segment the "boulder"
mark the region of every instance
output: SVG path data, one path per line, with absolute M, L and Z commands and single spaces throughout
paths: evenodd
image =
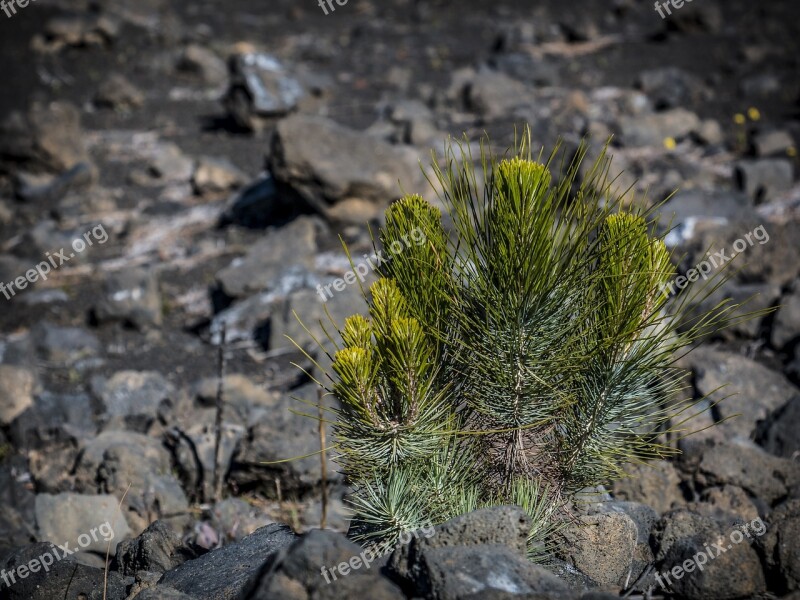
M 290 545 L 297 538 L 287 526 L 272 524 L 257 530 L 239 542 L 216 549 L 193 560 L 188 561 L 164 573 L 159 580 L 157 587 L 166 586 L 188 595 L 198 600 L 229 600 L 242 597 L 248 583 L 271 558 L 274 554 Z
M 274 598 L 283 598 L 287 600 L 314 598 L 325 600 L 366 597 L 378 600 L 400 600 L 406 597 L 397 586 L 388 579 L 380 575 L 378 566 L 373 563 L 374 557 L 339 533 L 325 530 L 313 530 L 294 543 L 255 577 L 243 597 L 249 600 L 268 600 Z
M 337 202 L 350 198 L 359 198 L 386 205 L 402 195 L 402 189 L 411 192 L 424 190 L 423 178 L 416 163 L 416 153 L 410 153 L 366 134 L 349 129 L 324 118 L 299 115 L 284 119 L 278 123 L 273 139 L 269 168 L 279 186 L 297 195 L 315 210 L 327 216 L 330 207 Z
M 120 321 L 134 326 L 140 329 L 159 326 L 162 321 L 162 309 L 157 277 L 153 271 L 149 271 L 139 268 L 130 268 L 106 275 L 103 286 L 103 294 L 94 309 L 94 315 L 99 322 Z
M 162 573 L 175 568 L 186 561 L 195 558 L 195 553 L 183 545 L 180 535 L 172 529 L 164 521 L 156 520 L 145 529 L 138 537 L 120 542 L 117 547 L 115 559 L 117 570 L 124 575 L 134 575 L 141 570 L 152 573 Z
M 757 595 L 765 591 L 766 582 L 757 552 L 751 545 L 760 530 L 750 527 L 746 536 L 741 528 L 726 530 L 713 519 L 682 509 L 665 514 L 656 527 L 654 538 L 656 545 L 656 570 L 653 576 L 656 584 L 655 591 L 661 593 L 668 592 L 689 600 L 729 600 Z
M 769 518 L 770 523 L 765 535 L 761 539 L 766 566 L 772 576 L 779 581 L 782 588 L 792 591 L 800 590 L 800 500 L 793 499 L 777 507 Z
M 84 495 L 72 493 L 62 493 L 57 495 L 45 494 L 37 494 L 35 502 L 35 510 L 39 539 L 57 544 L 68 543 L 70 548 L 80 551 L 92 551 L 104 554 L 109 546 L 113 554 L 118 543 L 128 535 L 130 531 L 126 520 L 119 506 L 119 499 L 111 495 Z
M 2 364 L 0 368 L 0 408 L 0 425 L 7 426 L 34 404 L 34 396 L 37 386 L 37 380 L 33 372 L 27 368 Z
M 117 573 L 112 571 L 108 573 L 106 590 L 104 569 L 85 565 L 75 561 L 73 556 L 68 555 L 60 548 L 50 543 L 38 543 L 21 548 L 8 558 L 1 567 L 9 582 L 0 579 L 0 596 L 5 600 L 49 600 L 65 598 L 87 600 L 125 600 L 127 596 L 126 587 L 129 582 Z

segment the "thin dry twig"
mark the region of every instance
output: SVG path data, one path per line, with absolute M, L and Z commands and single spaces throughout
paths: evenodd
M 216 399 L 215 436 L 214 459 L 214 499 L 217 503 L 221 500 L 222 492 L 222 471 L 220 463 L 220 452 L 222 432 L 222 424 L 224 396 L 225 360 L 226 324 L 224 319 L 221 324 L 219 349 L 218 354 L 218 385 Z
M 104 578 L 103 591 L 103 600 L 107 600 L 107 586 L 108 582 L 109 560 L 111 540 L 109 540 L 107 546 L 106 554 L 105 559 Z M 132 483 L 129 483 L 119 502 L 118 508 L 120 511 L 125 498 L 130 490 Z

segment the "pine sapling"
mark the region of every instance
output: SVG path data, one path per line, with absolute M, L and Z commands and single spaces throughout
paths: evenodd
M 377 241 L 385 248 L 420 230 L 426 239 L 383 262 L 367 295 L 368 315 L 351 315 L 332 336 L 331 368 L 320 385 L 340 401 L 334 416 L 334 459 L 354 489 L 348 500 L 353 508 L 352 537 L 361 542 L 393 543 L 402 532 L 443 521 L 479 507 L 509 504 L 521 505 L 533 519 L 528 545 L 532 559 L 547 555 L 553 532 L 567 520 L 576 492 L 625 476 L 624 464 L 668 456 L 676 449 L 664 442 L 669 435 L 684 435 L 694 401 L 673 402 L 681 390 L 682 373 L 674 364 L 696 339 L 715 329 L 737 306 L 725 301 L 703 314 L 693 314 L 684 301 L 669 305 L 663 288 L 676 274 L 652 211 L 625 209 L 611 190 L 604 153 L 579 182 L 578 172 L 587 147 L 554 171 L 559 152 L 533 160 L 527 130 L 509 157 L 501 159 L 482 149 L 483 183 L 479 185 L 468 146 L 450 145 L 442 163 L 434 162 L 439 204 L 445 207 L 453 227 L 445 230 L 441 210 L 418 195 L 408 195 L 388 208 Z

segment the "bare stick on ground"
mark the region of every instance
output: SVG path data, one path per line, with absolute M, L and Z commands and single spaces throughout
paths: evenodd
M 226 323 L 222 321 L 221 327 L 219 351 L 218 352 L 218 384 L 216 400 L 215 437 L 214 460 L 214 500 L 217 502 L 221 500 L 222 494 L 222 483 L 223 475 L 220 463 L 220 452 L 222 432 L 223 404 L 224 393 L 225 363 Z
M 111 544 L 111 540 L 109 540 L 107 546 L 105 560 L 104 576 L 103 593 L 103 600 L 107 600 L 107 587 L 108 583 L 109 561 L 110 550 Z M 127 494 L 131 487 L 132 483 L 129 483 L 127 488 L 119 502 L 118 508 L 121 510 L 122 505 Z

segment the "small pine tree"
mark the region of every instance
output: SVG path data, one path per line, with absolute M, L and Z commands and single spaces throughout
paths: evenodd
M 529 546 L 532 559 L 546 554 L 553 531 L 564 521 L 576 492 L 624 476 L 623 464 L 666 456 L 676 450 L 664 442 L 668 433 L 680 433 L 674 424 L 694 403 L 670 401 L 681 391 L 681 371 L 675 367 L 676 358 L 698 337 L 713 329 L 735 306 L 724 302 L 703 315 L 690 315 L 683 302 L 668 312 L 663 287 L 675 274 L 670 255 L 657 231 L 652 212 L 626 211 L 612 194 L 604 152 L 578 185 L 578 168 L 587 151 L 584 145 L 554 183 L 551 171 L 557 152 L 544 163 L 532 159 L 527 130 L 511 156 L 501 161 L 482 149 L 483 185 L 478 185 L 471 156 L 459 143 L 447 149 L 443 168 L 434 163 L 440 198 L 454 224 L 450 234 L 443 228 L 441 211 L 417 195 L 407 195 L 389 208 L 378 238 L 385 249 L 398 242 L 404 249 L 379 266 L 379 279 L 368 291 L 369 318 L 354 314 L 337 330 L 339 338 L 325 390 L 338 398 L 342 407 L 334 412 L 335 459 L 352 485 L 353 537 L 362 542 L 392 543 L 403 532 L 443 521 L 478 507 L 512 503 L 522 506 L 532 518 Z M 425 234 L 423 244 L 404 244 L 412 232 Z

